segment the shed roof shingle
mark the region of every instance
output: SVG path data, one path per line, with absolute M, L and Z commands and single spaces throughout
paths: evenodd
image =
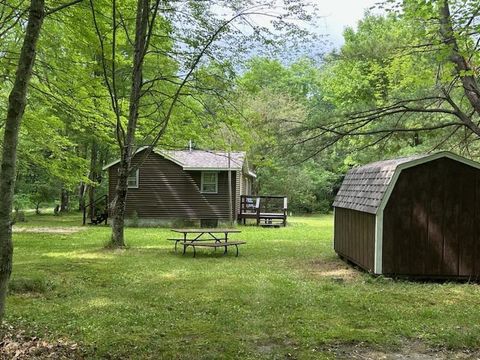
M 427 155 L 417 155 L 413 156 L 382 161 L 372 163 L 349 170 L 345 177 L 340 189 L 335 198 L 333 206 L 338 207 L 376 214 L 381 202 L 398 166 L 405 163 L 429 156 Z

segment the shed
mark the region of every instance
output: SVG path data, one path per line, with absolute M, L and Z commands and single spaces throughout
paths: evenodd
M 439 278 L 454 278 L 477 279 L 480 275 L 480 164 L 449 152 L 440 152 L 428 155 L 420 155 L 377 162 L 351 169 L 346 175 L 334 202 L 334 249 L 339 256 L 354 263 L 368 272 L 396 277 L 412 277 L 432 279 Z

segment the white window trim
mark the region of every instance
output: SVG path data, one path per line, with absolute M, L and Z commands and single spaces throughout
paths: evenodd
M 139 169 L 137 169 L 135 173 L 136 180 L 136 184 L 135 186 L 129 185 L 128 184 L 128 188 L 134 188 L 138 189 L 139 187 Z M 128 177 L 127 179 L 127 185 L 128 183 Z
M 218 172 L 210 171 L 202 171 L 201 174 L 201 183 L 200 192 L 206 194 L 218 194 Z M 204 174 L 207 174 L 205 173 L 211 174 L 215 174 L 216 181 L 215 182 L 215 191 L 205 191 L 203 190 L 204 186 Z

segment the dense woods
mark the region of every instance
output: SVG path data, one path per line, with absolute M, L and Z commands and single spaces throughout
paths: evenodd
M 113 220 L 111 242 L 113 246 L 124 247 L 124 213 L 128 174 L 135 170 L 131 165 L 132 155 L 139 146 L 182 149 L 191 141 L 199 149 L 236 150 L 248 151 L 250 162 L 258 173 L 255 192 L 288 195 L 293 213 L 328 212 L 343 175 L 351 166 L 387 157 L 445 149 L 478 159 L 479 144 L 480 86 L 478 82 L 479 2 L 454 0 L 386 2 L 366 13 L 356 29 L 346 28 L 341 48 L 329 51 L 316 30 L 316 23 L 323 10 L 301 1 L 261 1 L 249 0 L 194 2 L 149 0 L 127 1 L 87 0 L 79 1 L 39 0 L 5 0 L 0 2 L 0 123 L 3 134 L 0 186 L 0 307 L 2 312 L 12 258 L 11 224 L 22 219 L 22 212 L 28 209 L 56 208 L 59 213 L 80 210 L 106 192 L 104 165 L 115 159 L 121 159 L 116 195 L 111 201 Z

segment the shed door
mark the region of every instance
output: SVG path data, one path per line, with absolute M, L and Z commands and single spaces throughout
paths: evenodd
M 479 203 L 480 189 L 480 170 L 447 158 L 443 158 L 403 170 L 400 176 L 384 211 L 383 238 L 383 273 L 388 274 L 435 277 L 477 277 L 480 273 L 480 262 L 474 261 L 480 254 L 480 207 Z

